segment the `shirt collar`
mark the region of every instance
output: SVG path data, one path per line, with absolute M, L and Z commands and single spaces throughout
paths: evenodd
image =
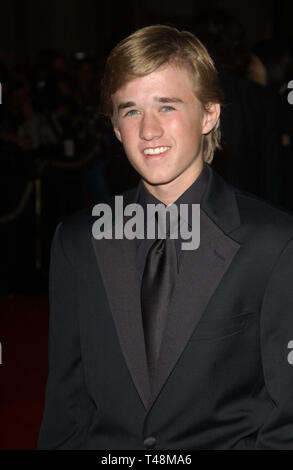
M 191 208 L 192 204 L 200 204 L 203 195 L 205 191 L 209 176 L 208 171 L 208 164 L 204 163 L 203 169 L 198 177 L 173 204 L 177 205 L 178 213 L 179 214 L 180 205 L 185 203 L 188 207 L 188 225 L 191 229 Z M 147 190 L 142 181 L 141 180 L 138 202 L 142 207 L 144 211 L 146 222 L 147 206 L 149 204 L 163 204 L 166 208 L 166 205 L 159 200 Z M 170 231 L 171 234 L 177 228 L 173 226 Z

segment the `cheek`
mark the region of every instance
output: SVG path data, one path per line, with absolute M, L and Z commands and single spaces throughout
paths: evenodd
M 170 121 L 169 126 L 170 131 L 174 137 L 187 139 L 194 138 L 198 138 L 201 134 L 202 127 L 201 116 L 187 115 L 178 115 L 175 120 Z
M 176 139 L 185 138 L 186 136 L 190 131 L 191 126 L 190 125 L 188 121 L 185 117 L 181 115 L 176 118 L 177 119 L 172 119 L 168 124 L 168 129 L 171 136 L 172 138 L 173 136 L 176 141 Z
M 135 136 L 135 131 L 134 126 L 128 125 L 121 125 L 120 128 L 120 133 L 122 141 L 123 146 L 126 148 L 128 148 L 132 146 L 132 142 L 134 142 Z

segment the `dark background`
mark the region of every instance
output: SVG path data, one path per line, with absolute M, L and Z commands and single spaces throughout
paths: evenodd
M 0 33 L 0 50 L 7 52 L 11 60 L 21 65 L 32 65 L 38 52 L 42 49 L 50 48 L 59 50 L 68 55 L 81 50 L 102 58 L 116 42 L 136 29 L 149 24 L 158 23 L 169 23 L 179 27 L 189 28 L 198 15 L 206 11 L 210 11 L 215 5 L 223 7 L 240 20 L 246 29 L 248 45 L 251 45 L 260 39 L 272 36 L 277 37 L 292 38 L 293 5 L 291 1 L 265 0 L 244 1 L 222 0 L 218 1 L 208 0 L 203 1 L 193 0 L 139 0 L 132 0 L 99 2 L 94 0 L 64 0 L 60 1 L 52 0 L 26 0 L 21 2 L 14 0 L 9 2 L 1 2 Z

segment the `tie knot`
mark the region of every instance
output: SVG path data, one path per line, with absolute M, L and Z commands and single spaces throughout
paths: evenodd
M 178 234 L 178 216 L 177 209 L 176 207 L 176 211 L 172 209 L 168 209 L 164 214 L 158 214 L 158 212 L 156 212 L 155 216 L 156 224 L 157 228 L 158 238 L 163 238 L 163 239 L 167 238 L 171 238 L 172 234 L 176 234 L 176 229 Z

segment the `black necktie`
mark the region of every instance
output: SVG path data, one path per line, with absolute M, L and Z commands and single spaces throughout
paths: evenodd
M 153 377 L 154 370 L 159 354 L 160 346 L 168 312 L 168 308 L 174 285 L 177 272 L 177 257 L 175 243 L 175 239 L 170 239 L 168 235 L 165 239 L 157 239 L 151 247 L 147 256 L 145 267 L 142 280 L 141 293 L 141 305 L 147 357 L 150 376 Z

